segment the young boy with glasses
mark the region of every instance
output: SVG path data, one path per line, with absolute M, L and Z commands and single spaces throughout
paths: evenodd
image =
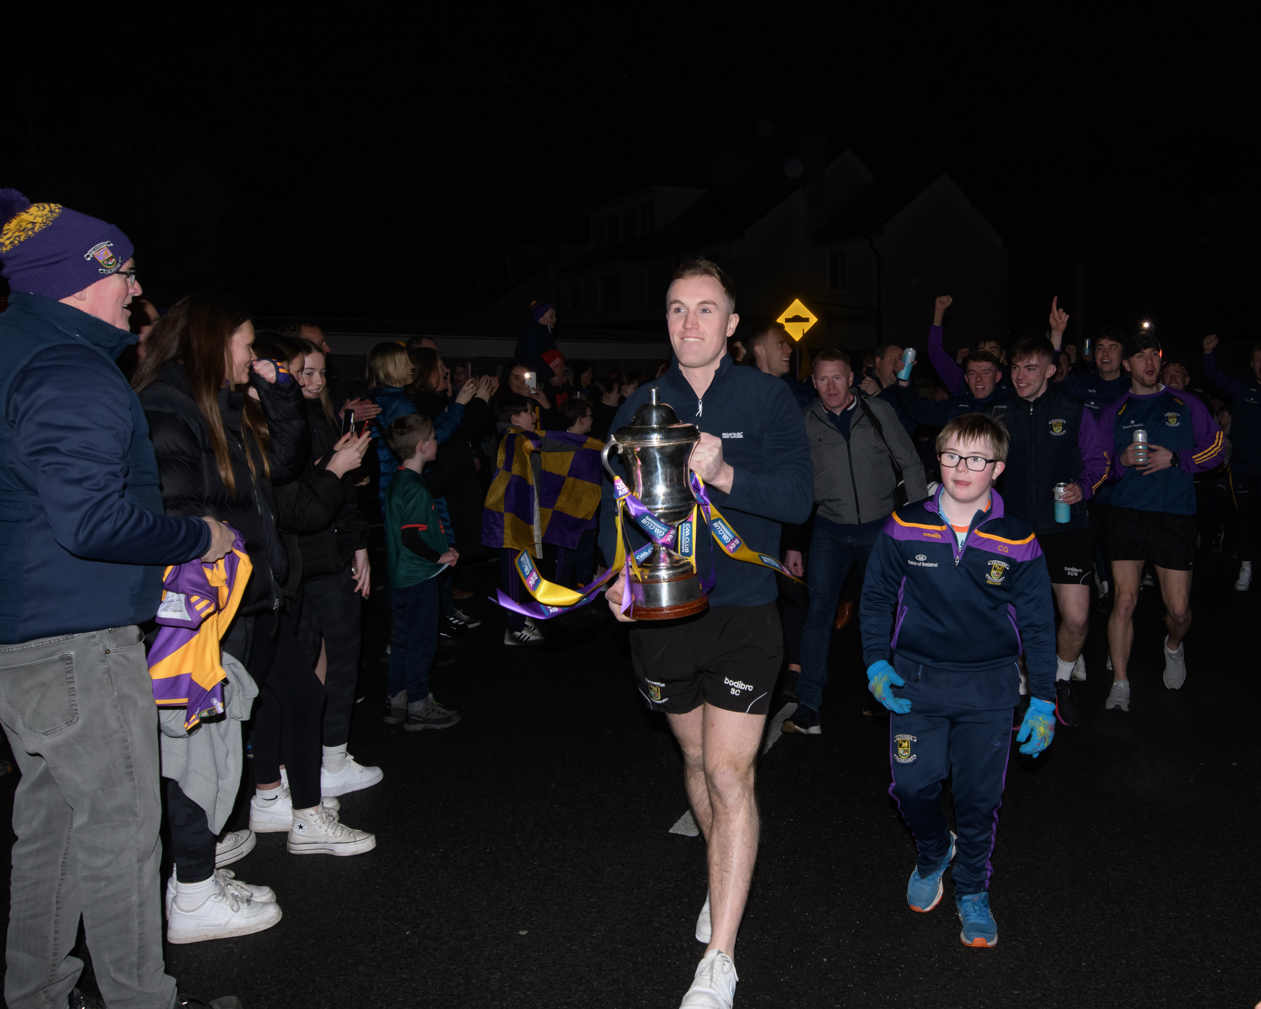
M 1013 712 L 1019 699 L 1019 655 L 1025 653 L 1032 699 L 1017 736 L 1022 752 L 1036 757 L 1053 739 L 1056 659 L 1051 584 L 1045 560 L 1029 525 L 1005 514 L 1003 501 L 992 485 L 1004 468 L 1009 444 L 1006 430 L 987 415 L 972 412 L 949 422 L 936 439 L 943 483 L 934 498 L 895 510 L 882 532 L 870 557 L 861 603 L 862 638 L 870 692 L 890 711 L 890 756 L 893 781 L 890 789 L 917 842 L 918 860 L 906 896 L 912 910 L 925 913 L 936 907 L 944 892 L 942 877 L 954 859 L 953 877 L 963 944 L 987 948 L 997 944 L 997 929 L 988 901 L 990 862 L 1009 753 Z M 957 831 L 950 832 L 941 806 L 941 785 L 951 773 Z

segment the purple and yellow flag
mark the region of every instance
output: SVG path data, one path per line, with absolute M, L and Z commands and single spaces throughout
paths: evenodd
M 567 548 L 575 548 L 584 531 L 595 526 L 601 495 L 602 473 L 600 455 L 604 442 L 567 432 L 527 432 L 510 427 L 501 444 L 495 470 L 484 506 L 482 543 L 487 546 L 524 551 L 538 558 L 544 542 Z
M 214 564 L 195 560 L 165 569 L 163 598 L 155 620 L 160 626 L 148 657 L 155 703 L 160 707 L 187 707 L 185 729 L 189 731 L 205 716 L 224 713 L 221 683 L 226 675 L 221 662 L 221 639 L 236 613 L 253 569 L 238 531 L 231 552 Z

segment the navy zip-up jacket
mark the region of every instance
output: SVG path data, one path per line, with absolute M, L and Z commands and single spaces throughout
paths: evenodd
M 1210 382 L 1233 398 L 1233 409 L 1230 438 L 1232 443 L 1232 468 L 1261 470 L 1261 383 L 1253 379 L 1241 381 L 1225 374 L 1218 367 L 1214 353 L 1203 354 L 1203 368 Z
M 1056 660 L 1051 584 L 1046 562 L 1029 525 L 1005 514 L 1003 498 L 992 490 L 990 510 L 976 512 L 961 550 L 939 506 L 943 488 L 932 499 L 895 510 L 878 538 L 867 565 L 860 607 L 864 662 L 890 661 L 906 682 L 895 695 L 949 707 L 983 710 L 1013 708 L 1019 700 L 1018 656 L 1025 654 L 1031 695 L 1054 704 Z
M 724 356 L 703 398 L 698 399 L 674 358 L 665 376 L 639 389 L 619 408 L 612 425 L 613 432 L 629 424 L 637 408 L 650 400 L 650 389 L 658 388 L 660 401 L 671 406 L 681 421 L 723 439 L 723 457 L 735 470 L 730 494 L 706 486 L 711 499 L 751 550 L 778 557 L 781 523 L 802 523 L 808 518 L 813 504 L 813 473 L 802 415 L 787 385 L 751 367 L 736 366 L 729 356 Z M 696 538 L 698 571 L 708 574 L 712 556 L 717 583 L 709 596 L 711 606 L 755 606 L 778 598 L 774 570 L 734 559 L 717 549 L 701 527 Z M 615 555 L 615 499 L 612 482 L 606 474 L 601 505 L 600 548 L 610 563 Z M 627 521 L 633 548 L 648 541 Z M 610 453 L 610 463 L 617 469 L 617 457 Z
M 0 566 L 5 576 L 0 599 L 0 643 L 11 644 L 49 636 L 87 632 L 139 623 L 153 617 L 161 597 L 163 565 L 182 563 L 202 555 L 210 546 L 210 529 L 199 517 L 171 518 L 164 514 L 157 466 L 144 412 L 114 360 L 136 337 L 75 308 L 38 295 L 14 292 L 0 322 Z
M 1006 393 L 997 385 L 988 397 L 978 400 L 964 384 L 962 392 L 943 400 L 928 399 L 918 395 L 912 387 L 898 387 L 899 400 L 904 414 L 914 422 L 930 427 L 943 426 L 959 416 L 969 413 L 989 413 L 1000 403 L 1005 401 Z
M 1038 535 L 1089 528 L 1086 501 L 1092 498 L 1107 477 L 1112 456 L 1092 415 L 1082 402 L 1051 382 L 1041 396 L 1031 402 L 1021 399 L 1014 391 L 990 413 L 1008 428 L 1011 442 L 1005 469 L 1000 481 L 1008 513 L 1029 524 Z M 1055 522 L 1053 487 L 1060 482 L 1077 484 L 1082 490 L 1084 500 L 1070 506 L 1070 522 L 1062 524 Z
M 1067 376 L 1061 384 L 1065 390 L 1082 401 L 1097 420 L 1105 409 L 1128 391 L 1131 385 L 1130 375 L 1123 370 L 1112 380 L 1103 379 L 1097 372 L 1073 373 Z

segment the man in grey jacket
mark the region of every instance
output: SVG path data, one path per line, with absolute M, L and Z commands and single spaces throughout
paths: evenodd
M 820 397 L 803 415 L 814 469 L 816 513 L 809 554 L 810 601 L 801 643 L 801 671 L 796 687 L 798 706 L 782 727 L 786 733 L 820 734 L 819 712 L 826 683 L 829 646 L 841 588 L 853 564 L 862 572 L 879 533 L 894 508 L 900 468 L 910 502 L 928 497 L 924 469 L 911 440 L 891 407 L 881 399 L 857 397 L 852 389 L 853 375 L 848 356 L 839 350 L 824 350 L 814 358 L 813 382 Z M 801 552 L 791 550 L 786 552 L 786 565 L 796 576 L 805 573 Z

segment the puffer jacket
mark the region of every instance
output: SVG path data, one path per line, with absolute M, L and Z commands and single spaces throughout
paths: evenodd
M 309 435 L 303 412 L 300 388 L 291 380 L 273 384 L 251 374 L 251 386 L 257 390 L 271 435 L 268 453 L 269 477 L 258 446 L 250 438 L 249 447 L 256 475 L 251 474 L 240 424 L 246 392 L 224 388 L 219 392 L 219 406 L 233 470 L 236 489 L 230 493 L 219 474 L 204 419 L 192 397 L 182 364 L 172 361 L 164 365 L 156 380 L 137 393 L 149 424 L 159 468 L 163 501 L 167 515 L 211 515 L 241 531 L 254 571 L 238 613 L 247 616 L 278 608 L 281 598 L 280 586 L 289 578 L 290 559 L 276 529 L 276 500 L 273 485 L 296 480 L 309 457 Z
M 313 532 L 299 535 L 297 543 L 301 556 L 303 578 L 310 578 L 337 573 L 350 567 L 355 552 L 367 546 L 368 526 L 359 509 L 354 481 L 356 473 L 352 471 L 341 480 L 342 502 L 331 523 Z M 318 459 L 322 466 L 332 456 L 338 434 L 329 423 L 318 400 L 304 400 L 311 440 L 312 466 Z

